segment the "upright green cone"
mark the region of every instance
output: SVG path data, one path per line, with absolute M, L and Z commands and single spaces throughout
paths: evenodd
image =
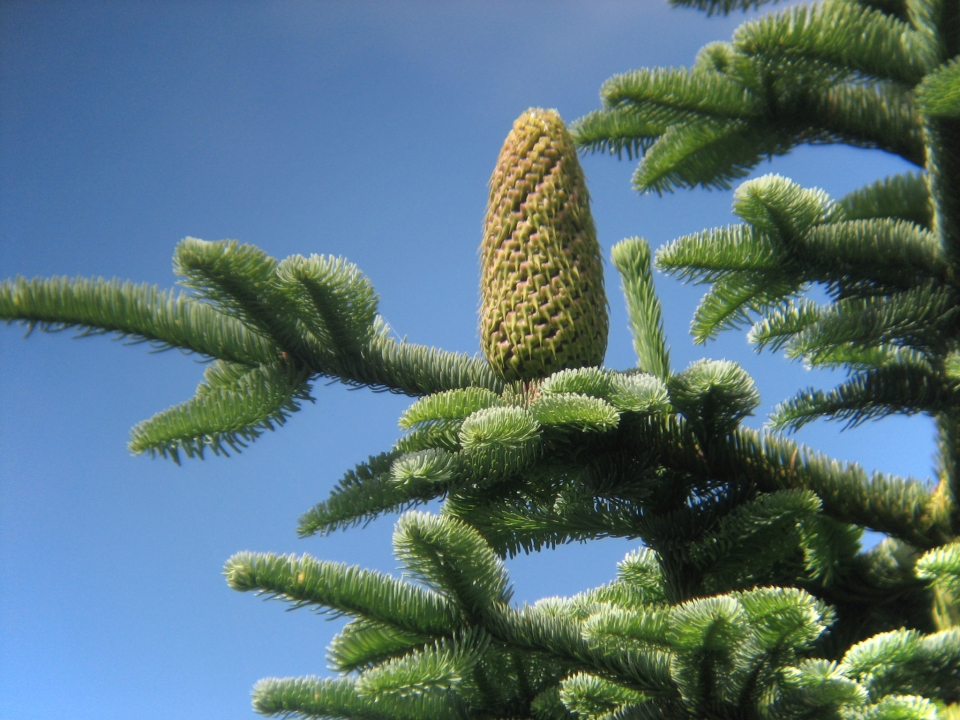
M 602 364 L 609 330 L 600 251 L 590 210 L 585 180 L 572 139 L 556 110 L 529 109 L 517 119 L 502 148 L 492 178 L 481 249 L 481 296 L 480 328 L 482 348 L 492 369 L 506 381 L 540 379 L 560 370 Z

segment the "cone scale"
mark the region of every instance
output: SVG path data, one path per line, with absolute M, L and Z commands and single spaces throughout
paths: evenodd
M 517 119 L 502 148 L 490 184 L 490 192 L 481 247 L 481 294 L 480 333 L 483 352 L 493 370 L 506 381 L 531 381 L 561 370 L 602 364 L 609 330 L 600 251 L 591 214 L 584 175 L 571 136 L 555 110 L 530 109 Z

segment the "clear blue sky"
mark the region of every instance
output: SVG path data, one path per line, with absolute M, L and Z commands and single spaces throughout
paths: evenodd
M 381 312 L 400 336 L 452 350 L 476 353 L 477 254 L 488 176 L 513 119 L 529 106 L 555 107 L 569 121 L 597 107 L 599 86 L 610 75 L 643 66 L 689 64 L 701 44 L 728 37 L 744 16 L 715 20 L 653 0 L 589 2 L 59 2 L 6 0 L 0 6 L 0 275 L 113 276 L 171 286 L 170 255 L 180 237 L 233 238 L 259 245 L 276 257 L 313 252 L 346 256 L 368 274 L 381 294 Z M 0 718 L 249 718 L 249 689 L 260 677 L 324 674 L 324 648 L 340 623 L 232 592 L 220 576 L 223 561 L 237 550 L 296 552 L 392 571 L 391 518 L 331 538 L 297 540 L 295 522 L 353 464 L 391 445 L 405 398 L 318 384 L 315 403 L 239 456 L 184 464 L 129 456 L 124 443 L 132 424 L 190 396 L 203 371 L 193 357 L 95 338 L 79 340 L 0 327 Z M 628 185 L 633 163 L 593 155 L 584 161 L 604 253 L 623 236 L 644 235 L 656 246 L 681 234 L 730 221 L 730 193 L 686 192 L 663 198 L 637 196 Z M 703 348 L 693 346 L 686 329 L 702 290 L 658 277 L 675 366 L 705 356 L 739 360 L 753 374 L 764 397 L 763 413 L 800 387 L 832 381 L 772 355 L 756 356 L 736 332 Z M 837 457 L 900 474 L 929 475 L 933 446 L 929 419 L 896 419 L 840 434 L 838 426 L 818 422 L 799 438 Z M 610 540 L 517 559 L 510 563 L 519 600 L 573 593 L 608 580 L 630 544 Z M 895 157 L 837 148 L 806 148 L 763 167 L 837 195 L 904 167 Z M 607 365 L 622 368 L 635 364 L 616 276 L 607 265 L 612 324 Z

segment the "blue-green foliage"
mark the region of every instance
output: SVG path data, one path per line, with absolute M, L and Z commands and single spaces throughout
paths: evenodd
M 693 318 L 693 338 L 702 344 L 723 330 L 746 326 L 757 349 L 783 350 L 788 358 L 849 373 L 834 389 L 810 388 L 779 404 L 766 431 L 741 426 L 761 400 L 750 375 L 733 362 L 703 359 L 676 373 L 671 367 L 648 243 L 635 237 L 613 246 L 638 363 L 632 369 L 570 368 L 528 382 L 503 384 L 481 359 L 394 341 L 377 312 L 378 296 L 360 270 L 341 258 L 293 256 L 280 262 L 250 244 L 185 239 L 175 250 L 175 269 L 190 292 L 177 295 L 117 281 L 17 278 L 0 284 L 0 318 L 34 327 L 109 333 L 198 353 L 211 362 L 194 397 L 133 428 L 131 450 L 174 458 L 237 450 L 296 411 L 319 377 L 417 397 L 399 420 L 403 433 L 393 447 L 346 472 L 329 497 L 300 518 L 300 535 L 325 534 L 438 499 L 441 514 L 407 513 L 398 522 L 393 544 L 409 580 L 303 557 L 239 553 L 224 568 L 229 585 L 350 618 L 327 655 L 339 678 L 267 679 L 255 686 L 254 706 L 261 714 L 366 720 L 533 718 L 540 720 L 928 720 L 960 717 L 960 182 L 960 9 L 945 0 L 827 0 L 746 21 L 729 41 L 706 45 L 689 68 L 653 68 L 615 75 L 602 88 L 603 107 L 572 127 L 580 148 L 641 158 L 633 181 L 641 192 L 729 186 L 761 162 L 803 143 L 840 143 L 895 152 L 920 170 L 882 179 L 838 200 L 774 174 L 742 183 L 733 197 L 738 223 L 685 235 L 655 253 L 658 268 L 709 288 Z M 938 484 L 874 473 L 826 457 L 775 434 L 824 417 L 854 424 L 892 414 L 931 414 L 938 424 Z M 634 538 L 641 547 L 623 560 L 612 583 L 576 595 L 514 607 L 504 557 L 610 536 Z M 672 0 L 713 14 L 759 7 L 765 0 Z M 889 536 L 864 553 L 858 542 L 865 527 Z M 822 303 L 806 295 L 815 284 L 826 293 Z

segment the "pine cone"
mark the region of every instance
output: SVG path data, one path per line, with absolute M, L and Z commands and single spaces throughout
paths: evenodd
M 601 258 L 584 177 L 571 136 L 556 111 L 533 108 L 518 117 L 504 144 L 492 177 L 481 252 L 481 297 L 480 328 L 482 348 L 493 371 L 508 381 L 541 379 L 559 370 L 598 365 L 603 361 L 609 329 Z

